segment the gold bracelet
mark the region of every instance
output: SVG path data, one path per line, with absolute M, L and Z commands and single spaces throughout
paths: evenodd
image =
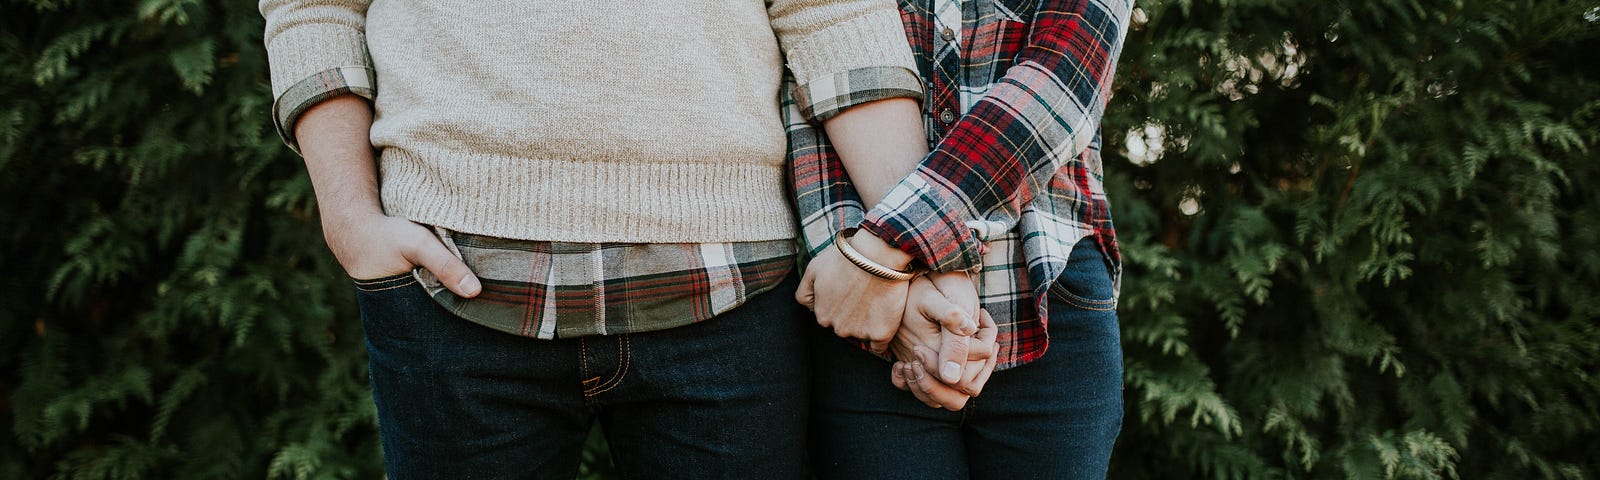
M 834 238 L 834 243 L 842 255 L 850 262 L 865 272 L 877 277 L 893 281 L 907 281 L 915 277 L 920 272 L 917 268 L 906 271 L 896 270 L 877 263 L 867 258 L 858 252 L 846 241 L 855 234 L 858 228 L 846 228 L 837 232 Z

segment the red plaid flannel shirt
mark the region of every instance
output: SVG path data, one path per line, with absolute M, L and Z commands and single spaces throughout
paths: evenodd
M 829 246 L 834 230 L 859 225 L 939 271 L 980 268 L 980 298 L 999 326 L 999 370 L 1040 358 L 1048 347 L 1046 291 L 1064 269 L 1072 246 L 1085 237 L 1094 237 L 1114 278 L 1120 280 L 1121 262 L 1102 181 L 1099 127 L 1132 8 L 1133 0 L 901 0 L 901 14 L 927 90 L 924 117 L 932 151 L 910 175 L 893 188 L 879 204 L 866 211 L 821 129 L 807 122 L 791 98 L 785 107 L 796 196 L 806 247 L 812 255 Z M 810 104 L 826 103 L 811 97 Z

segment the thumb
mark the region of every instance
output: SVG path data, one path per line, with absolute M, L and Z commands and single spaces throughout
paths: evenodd
M 453 254 L 436 238 L 429 236 L 413 248 L 406 257 L 409 261 L 429 271 L 441 281 L 447 289 L 462 297 L 470 298 L 479 294 L 482 289 L 481 282 L 464 262 Z
M 976 320 L 958 306 L 939 295 L 927 295 L 934 298 L 926 298 L 921 301 L 917 302 L 918 313 L 927 319 L 940 325 L 942 331 L 953 332 L 957 335 L 970 335 L 978 330 Z
M 938 361 L 940 379 L 945 383 L 953 385 L 962 381 L 963 365 L 967 360 L 968 354 L 968 342 L 971 337 L 958 335 L 947 329 L 940 332 L 941 342 Z

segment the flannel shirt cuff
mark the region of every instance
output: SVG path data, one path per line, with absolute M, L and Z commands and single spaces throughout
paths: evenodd
M 907 68 L 894 66 L 876 66 L 851 69 L 841 73 L 819 77 L 795 88 L 793 96 L 803 118 L 819 122 L 823 122 L 854 106 L 882 99 L 905 97 L 921 101 L 924 97 L 923 85 L 917 73 Z
M 275 126 L 282 140 L 296 153 L 300 152 L 297 141 L 294 137 L 294 126 L 301 116 L 312 107 L 326 100 L 345 94 L 355 94 L 372 102 L 376 92 L 376 84 L 374 71 L 368 67 L 358 66 L 348 66 L 329 69 L 314 74 L 298 82 L 287 89 L 274 101 L 273 114 Z
M 866 214 L 862 227 L 890 244 L 908 253 L 934 271 L 971 270 L 982 266 L 983 243 L 974 233 L 972 224 L 982 222 L 968 220 L 978 217 L 969 209 L 970 202 L 944 176 L 920 166 L 917 171 L 903 180 L 890 191 L 879 204 Z
M 813 258 L 832 245 L 834 234 L 845 229 L 862 225 L 865 212 L 857 201 L 848 201 L 832 205 L 825 211 L 812 218 L 802 222 L 800 240 L 805 258 Z

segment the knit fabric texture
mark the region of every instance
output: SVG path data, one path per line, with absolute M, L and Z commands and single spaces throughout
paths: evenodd
M 785 138 L 777 103 L 784 61 L 801 85 L 868 68 L 915 68 L 894 3 L 888 0 L 640 1 L 618 8 L 582 2 L 474 2 L 458 0 L 328 1 L 263 0 L 260 5 L 267 22 L 266 38 L 275 97 L 330 70 L 372 72 L 375 116 L 370 139 L 379 152 L 381 196 L 386 213 L 449 229 L 510 239 L 574 242 L 696 243 L 758 241 L 793 237 L 795 222 L 785 195 Z M 294 108 L 279 104 L 274 118 L 292 147 Z

